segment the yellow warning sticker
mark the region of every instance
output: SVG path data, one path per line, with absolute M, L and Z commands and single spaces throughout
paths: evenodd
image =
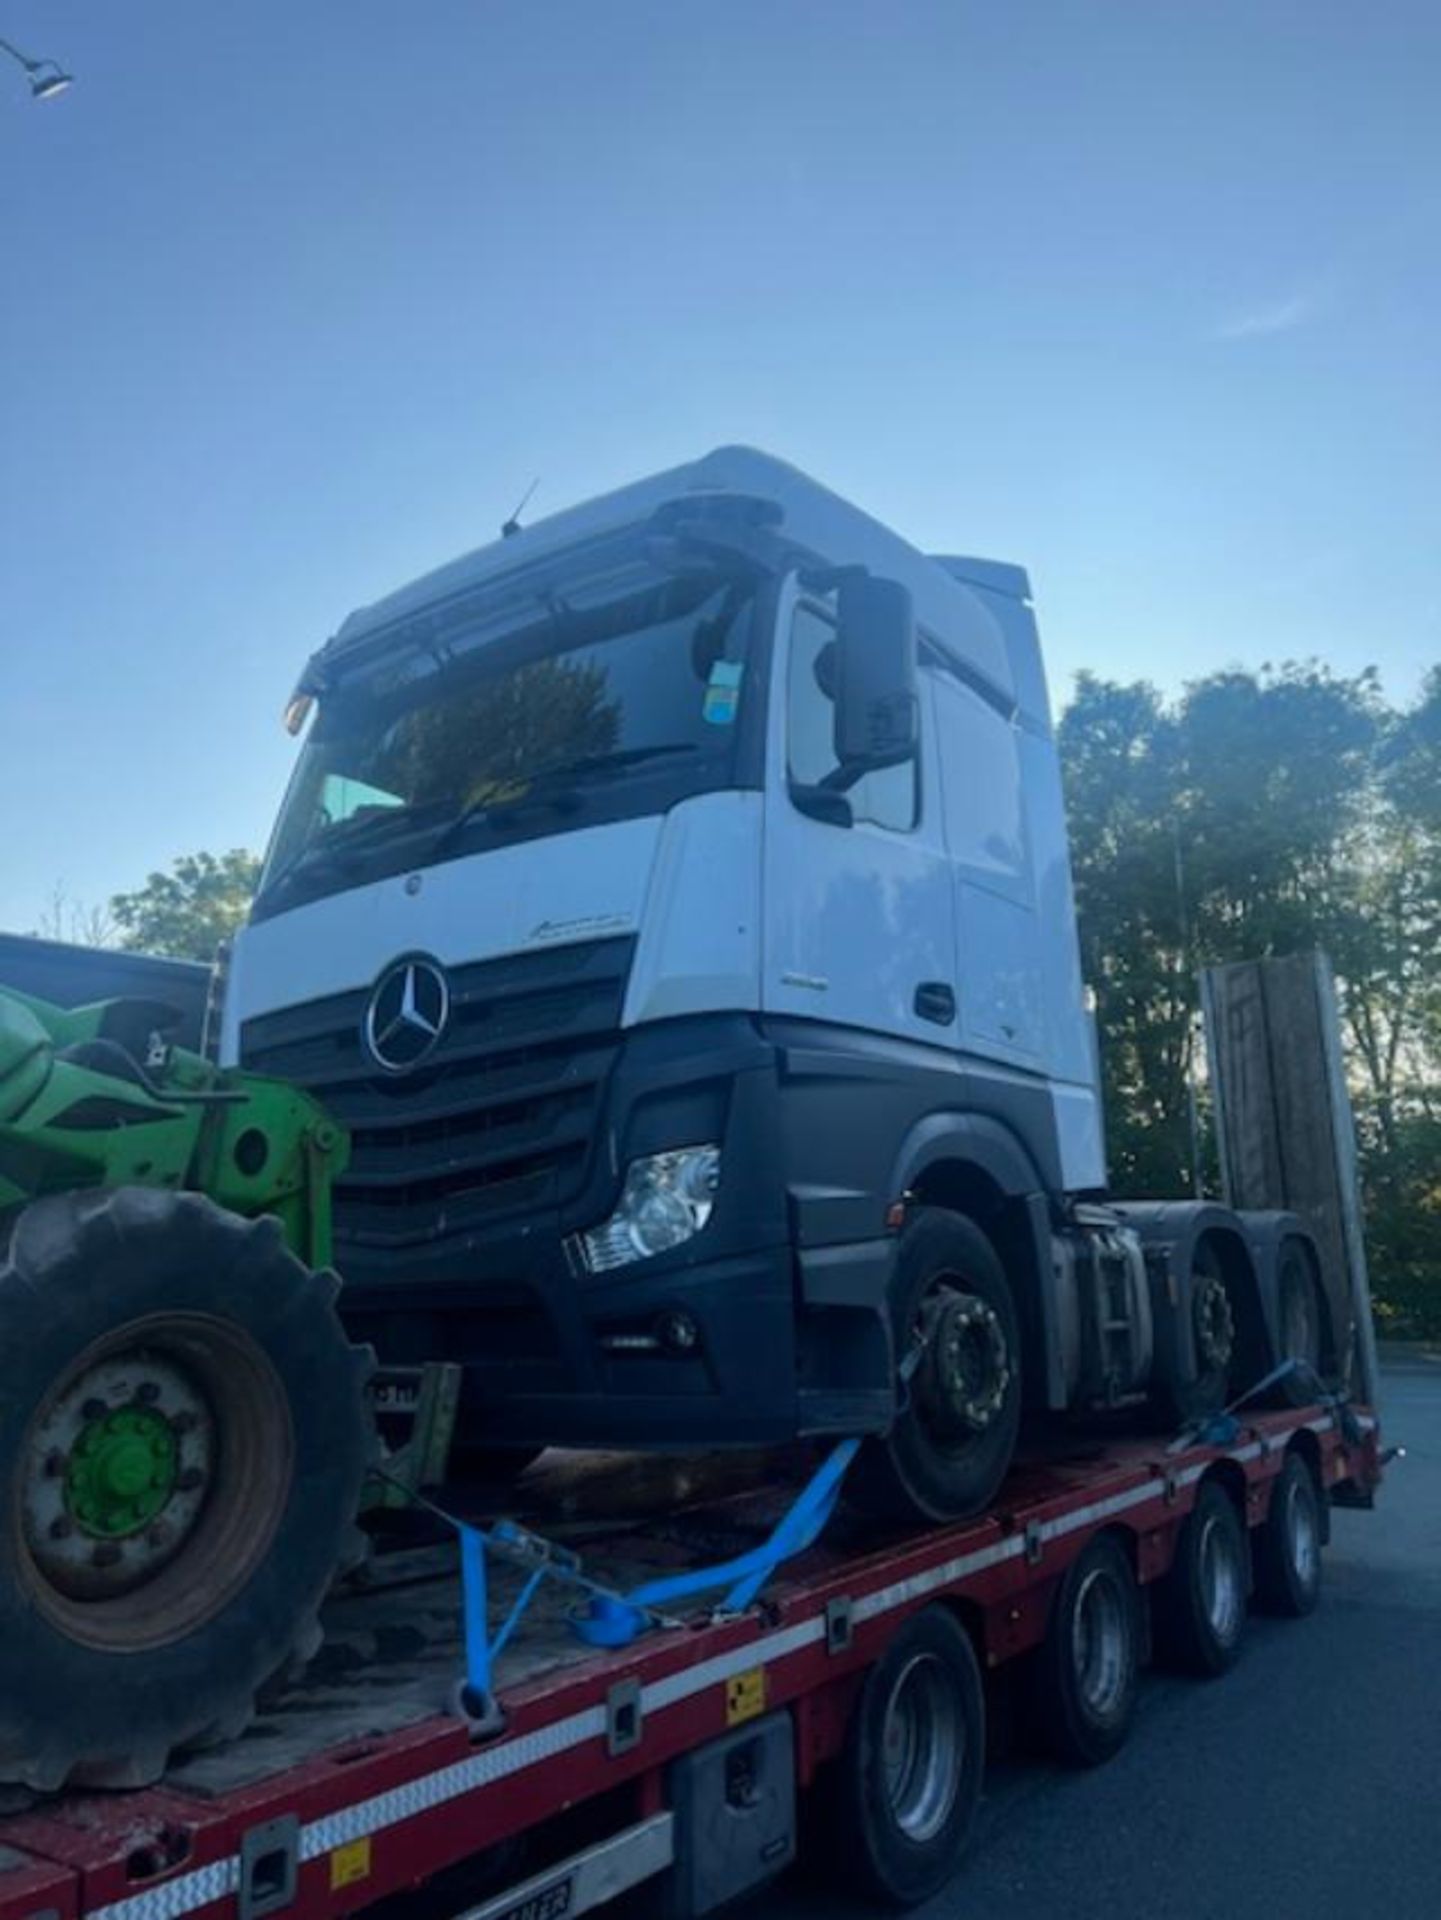
M 335 1891 L 369 1877 L 372 1869 L 372 1838 L 367 1835 L 331 1850 L 329 1857 L 330 1867 L 329 1878 L 331 1891 Z
M 757 1666 L 733 1677 L 726 1682 L 727 1725 L 733 1726 L 765 1712 L 767 1697 L 767 1675 L 764 1666 Z

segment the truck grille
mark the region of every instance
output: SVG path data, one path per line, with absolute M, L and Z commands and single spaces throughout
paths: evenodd
M 366 988 L 255 1017 L 241 1027 L 241 1056 L 245 1068 L 291 1080 L 319 1098 L 352 1132 L 352 1158 L 333 1195 L 337 1257 L 344 1269 L 348 1250 L 369 1254 L 358 1263 L 373 1271 L 386 1255 L 463 1234 L 509 1215 L 559 1206 L 578 1192 L 585 1181 L 604 1083 L 618 1051 L 621 1012 L 634 941 L 626 938 L 562 946 L 450 970 L 450 1020 L 434 1052 L 412 1072 L 394 1077 L 377 1071 L 363 1047 L 361 1031 L 371 991 Z

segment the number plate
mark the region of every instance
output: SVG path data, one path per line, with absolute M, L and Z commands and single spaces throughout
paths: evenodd
M 572 1910 L 577 1875 L 572 1871 L 543 1888 L 531 1892 L 495 1915 L 495 1920 L 560 1920 Z

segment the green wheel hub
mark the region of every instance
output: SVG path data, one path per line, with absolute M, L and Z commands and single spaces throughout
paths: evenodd
M 32 1426 L 19 1489 L 26 1542 L 35 1571 L 57 1594 L 82 1601 L 114 1599 L 152 1581 L 197 1536 L 215 1480 L 219 1457 L 217 1424 L 194 1356 L 179 1342 L 165 1346 L 163 1323 L 150 1341 L 129 1343 L 119 1336 L 112 1349 L 88 1356 L 57 1386 Z
M 145 1529 L 161 1514 L 175 1490 L 178 1468 L 178 1445 L 169 1421 L 162 1413 L 148 1406 L 130 1406 L 89 1418 L 77 1437 L 64 1470 L 64 1504 L 75 1522 L 89 1534 L 106 1539 L 121 1539 Z

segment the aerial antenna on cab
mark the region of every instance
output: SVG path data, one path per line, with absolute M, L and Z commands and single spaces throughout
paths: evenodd
M 506 539 L 513 537 L 522 531 L 520 517 L 540 484 L 540 478 L 538 475 L 531 483 L 510 517 L 501 526 L 501 538 Z

